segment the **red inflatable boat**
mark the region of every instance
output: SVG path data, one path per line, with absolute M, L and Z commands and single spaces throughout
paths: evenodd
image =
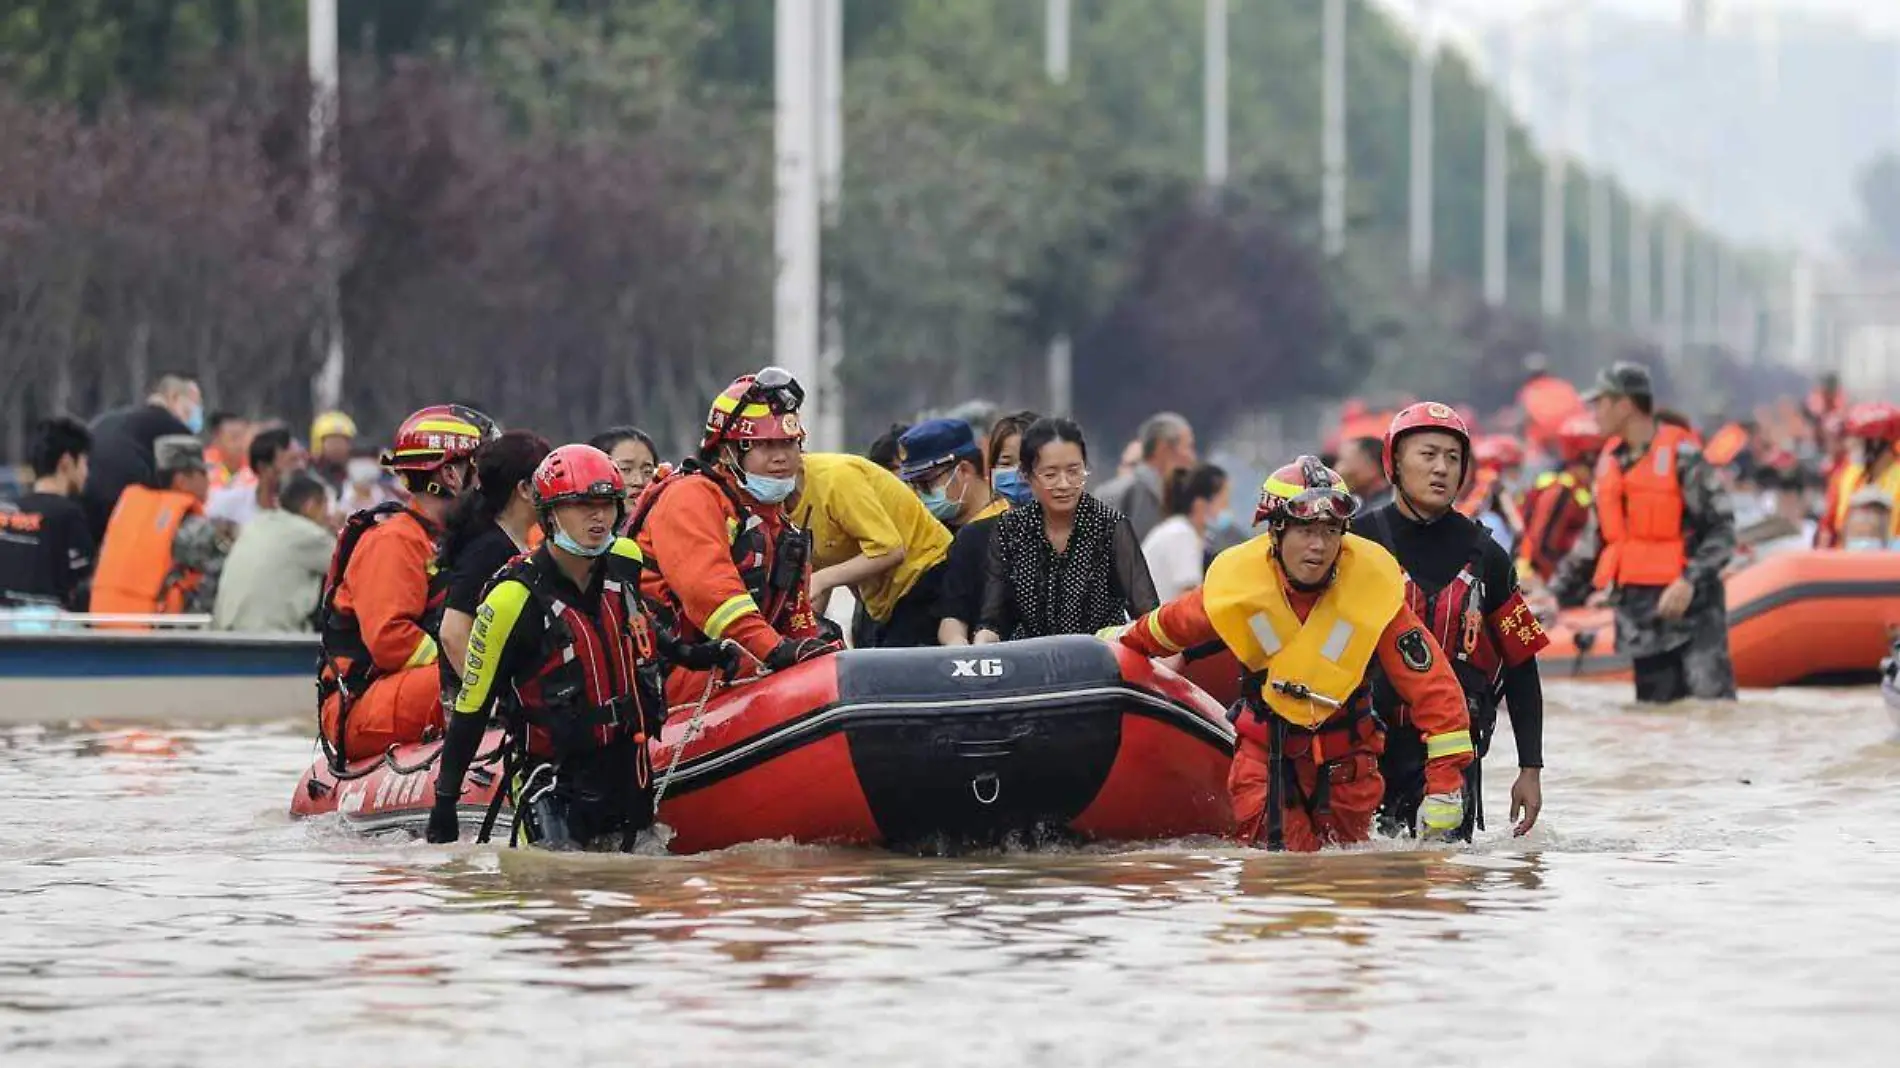
M 669 848 L 677 852 L 706 851 L 757 839 L 928 850 L 1056 841 L 1137 841 L 1229 832 L 1232 819 L 1224 787 L 1234 739 L 1221 707 L 1198 688 L 1129 651 L 1086 637 L 1060 637 L 974 648 L 852 651 L 823 659 L 723 692 L 710 702 L 667 787 L 659 818 L 676 832 Z M 319 759 L 296 789 L 290 810 L 297 818 L 335 813 L 361 831 L 421 831 L 433 798 L 435 742 L 401 748 L 354 766 L 340 782 Z M 469 775 L 462 802 L 465 833 L 471 835 L 500 782 L 500 732 L 493 732 Z M 663 778 L 690 726 L 690 709 L 679 709 L 655 746 L 652 765 Z

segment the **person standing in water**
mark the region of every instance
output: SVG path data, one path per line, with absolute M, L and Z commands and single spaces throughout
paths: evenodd
M 1586 397 L 1608 442 L 1597 466 L 1593 491 L 1595 506 L 1590 526 L 1560 566 L 1551 589 L 1561 604 L 1579 603 L 1586 588 L 1595 587 L 1594 601 L 1616 606 L 1616 651 L 1632 658 L 1637 701 L 1660 704 L 1690 697 L 1733 700 L 1736 695 L 1722 574 L 1734 556 L 1737 541 L 1732 506 L 1691 432 L 1658 420 L 1649 370 L 1638 363 L 1620 362 L 1602 372 L 1595 387 Z
M 1357 519 L 1356 530 L 1392 553 L 1405 574 L 1407 603 L 1445 653 L 1462 689 L 1476 752 L 1466 770 L 1465 817 L 1455 836 L 1468 842 L 1474 829 L 1483 827 L 1481 766 L 1489 749 L 1500 703 L 1508 709 L 1520 767 L 1510 792 L 1514 834 L 1527 834 L 1541 813 L 1543 698 L 1536 655 L 1549 641 L 1521 593 L 1511 555 L 1477 521 L 1457 511 L 1454 504 L 1472 476 L 1471 433 L 1461 418 L 1447 405 L 1427 402 L 1410 405 L 1396 414 L 1382 443 L 1382 461 L 1394 490 L 1394 501 Z M 1415 834 L 1419 807 L 1428 790 L 1425 773 L 1432 749 L 1403 695 L 1383 679 L 1373 689 L 1375 708 L 1390 729 L 1381 765 L 1386 784 L 1380 825 L 1388 834 Z
M 1378 761 L 1386 733 L 1371 707 L 1370 679 L 1381 671 L 1409 707 L 1428 750 L 1423 770 L 1427 791 L 1420 813 L 1428 836 L 1454 837 L 1464 820 L 1463 770 L 1473 756 L 1464 698 L 1442 650 L 1407 603 L 1405 579 L 1396 561 L 1378 544 L 1346 533 L 1358 505 L 1340 475 L 1305 455 L 1268 476 L 1254 517 L 1270 531 L 1217 557 L 1202 586 L 1128 625 L 1118 640 L 1133 650 L 1157 659 L 1216 641 L 1231 650 L 1247 672 L 1235 720 L 1237 743 L 1228 785 L 1239 837 L 1245 843 L 1296 851 L 1366 841 L 1385 790 Z
M 616 536 L 625 508 L 625 480 L 610 457 L 589 445 L 572 444 L 547 454 L 532 475 L 532 503 L 545 538 L 539 550 L 510 564 L 490 583 L 476 615 L 444 744 L 426 839 L 436 844 L 459 838 L 459 807 L 466 773 L 498 704 L 516 754 L 509 785 L 516 807 L 516 842 L 558 849 L 583 848 L 604 838 L 625 850 L 652 820 L 653 780 L 647 741 L 667 716 L 657 641 L 639 602 L 640 554 L 635 543 Z

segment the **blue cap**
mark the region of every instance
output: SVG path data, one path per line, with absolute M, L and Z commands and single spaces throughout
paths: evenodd
M 900 437 L 898 458 L 900 463 L 899 478 L 909 482 L 932 470 L 958 460 L 977 460 L 981 454 L 975 442 L 973 430 L 968 423 L 957 419 L 933 419 L 916 424 Z

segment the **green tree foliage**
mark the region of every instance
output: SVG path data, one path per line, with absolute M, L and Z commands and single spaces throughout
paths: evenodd
M 1511 130 L 1511 310 L 1478 308 L 1485 88 L 1455 54 L 1438 64 L 1437 284 L 1420 295 L 1404 275 L 1409 41 L 1372 5 L 1353 3 L 1349 19 L 1349 243 L 1339 262 L 1318 255 L 1321 5 L 1310 0 L 1252 0 L 1232 6 L 1232 181 L 1217 197 L 1200 183 L 1202 0 L 1075 0 L 1071 80 L 1053 87 L 1042 72 L 1042 5 L 1021 0 L 846 0 L 845 160 L 840 213 L 826 234 L 825 273 L 844 332 L 851 435 L 862 440 L 892 417 L 971 395 L 1043 404 L 1043 351 L 1057 332 L 1076 338 L 1077 407 L 1117 434 L 1154 406 L 1179 407 L 1211 431 L 1244 414 L 1371 389 L 1427 390 L 1495 406 L 1514 390 L 1523 351 L 1543 347 L 1577 371 L 1624 345 L 1620 338 L 1537 321 L 1521 309 L 1536 289 L 1540 165 L 1521 129 Z M 771 354 L 773 6 L 772 0 L 342 0 L 346 339 L 355 367 L 350 403 L 374 422 L 446 393 L 487 399 L 511 419 L 563 433 L 634 419 L 684 441 L 717 386 Z M 123 397 L 130 337 L 164 342 L 157 363 L 270 368 L 235 387 L 296 413 L 310 364 L 302 81 L 304 6 L 267 0 L 14 0 L 0 12 L 0 68 L 9 129 L 53 125 L 0 145 L 0 176 L 17 176 L 29 145 L 58 173 L 83 178 L 94 164 L 136 189 L 147 168 L 218 176 L 209 189 L 238 207 L 224 220 L 162 182 L 132 214 L 103 196 L 57 215 L 16 177 L 0 177 L 12 227 L 71 253 L 0 278 L 0 294 L 36 311 L 0 319 L 21 374 L 9 388 L 37 404 Z M 193 285 L 219 286 L 222 258 L 244 283 L 203 304 L 197 333 L 163 333 L 145 308 L 193 305 Z M 167 275 L 161 261 L 120 252 L 213 233 L 198 274 Z M 1572 306 L 1583 306 L 1582 198 L 1570 206 Z M 64 365 L 47 352 L 96 353 Z

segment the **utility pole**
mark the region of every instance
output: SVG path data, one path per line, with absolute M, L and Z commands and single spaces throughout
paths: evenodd
M 1323 249 L 1327 256 L 1336 257 L 1343 252 L 1344 238 L 1346 182 L 1346 110 L 1345 43 L 1346 0 L 1324 0 L 1323 51 L 1323 122 L 1322 145 L 1323 178 L 1322 219 Z
M 1228 63 L 1228 43 L 1229 17 L 1227 0 L 1205 0 L 1204 15 L 1204 177 L 1210 192 L 1216 193 L 1225 186 L 1229 176 Z
M 775 121 L 776 185 L 775 246 L 778 265 L 775 292 L 775 362 L 800 380 L 816 387 L 808 391 L 805 414 L 807 425 L 821 426 L 827 397 L 820 371 L 820 159 L 817 0 L 775 0 Z
M 312 180 L 312 222 L 319 272 L 319 316 L 312 332 L 312 352 L 322 354 L 320 368 L 312 382 L 313 411 L 319 412 L 340 408 L 346 368 L 340 294 L 339 202 L 340 198 L 339 88 L 337 0 L 307 0 L 308 71 L 311 87 L 308 140 Z
M 1598 327 L 1608 326 L 1611 316 L 1613 265 L 1611 187 L 1601 167 L 1585 175 L 1588 197 L 1588 299 L 1590 320 Z M 1592 152 L 1594 131 L 1591 119 L 1591 105 L 1584 75 L 1585 65 L 1591 51 L 1590 9 L 1586 8 L 1573 14 L 1570 26 L 1567 77 L 1571 113 L 1573 157 L 1585 166 Z
M 1434 0 L 1416 0 L 1417 17 L 1411 75 L 1410 116 L 1410 269 L 1414 285 L 1422 290 L 1428 287 L 1430 280 L 1433 238 L 1435 131 L 1434 79 L 1437 49 Z
M 843 145 L 842 108 L 843 38 L 843 0 L 817 0 L 819 51 L 817 70 L 818 96 L 818 144 L 821 233 L 837 228 L 840 217 Z M 820 290 L 825 314 L 821 330 L 818 390 L 822 400 L 814 421 L 815 446 L 824 452 L 843 449 L 845 401 L 841 373 L 845 354 L 841 309 L 842 296 L 834 279 L 828 283 L 823 277 L 821 256 Z
M 1628 258 L 1626 283 L 1628 288 L 1628 325 L 1632 332 L 1640 336 L 1647 336 L 1654 326 L 1652 307 L 1653 301 L 1652 264 L 1655 256 L 1645 207 L 1632 197 L 1628 203 Z
M 1541 276 L 1542 313 L 1549 318 L 1560 318 L 1565 311 L 1567 235 L 1565 203 L 1567 159 L 1571 146 L 1569 138 L 1575 134 L 1574 85 L 1571 81 L 1571 64 L 1566 61 L 1562 89 L 1565 117 L 1563 134 L 1552 140 L 1545 154 L 1541 232 L 1542 255 Z
M 1665 222 L 1663 257 L 1663 324 L 1665 349 L 1672 363 L 1679 367 L 1685 352 L 1687 327 L 1685 260 L 1687 237 L 1682 209 L 1672 206 Z
M 1506 282 L 1507 268 L 1508 129 L 1504 98 L 1513 79 L 1510 72 L 1513 59 L 1509 30 L 1494 27 L 1488 41 L 1494 71 L 1493 84 L 1487 98 L 1484 150 L 1483 271 L 1483 297 L 1487 304 L 1495 307 L 1502 306 L 1507 296 Z
M 1070 67 L 1070 0 L 1046 0 L 1045 15 L 1045 71 L 1050 84 L 1059 86 L 1067 83 Z M 1073 358 L 1071 340 L 1064 330 L 1051 339 L 1047 352 L 1046 369 L 1049 414 L 1065 416 L 1073 413 Z

